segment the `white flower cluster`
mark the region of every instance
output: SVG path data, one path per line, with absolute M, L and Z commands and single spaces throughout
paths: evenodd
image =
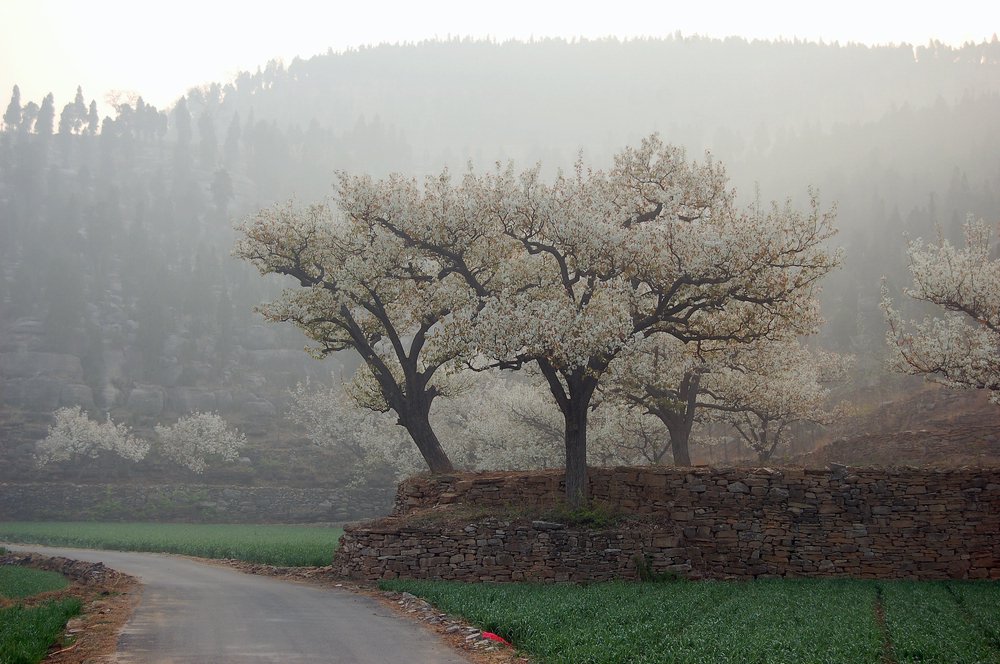
M 109 415 L 103 423 L 91 420 L 85 411 L 77 407 L 57 409 L 54 414 L 54 422 L 49 428 L 47 437 L 37 443 L 36 450 L 36 459 L 39 465 L 70 460 L 79 456 L 96 458 L 103 452 L 109 452 L 131 461 L 138 462 L 145 458 L 150 448 L 149 443 L 134 435 L 126 425 L 113 423 Z
M 735 346 L 714 361 L 712 371 L 705 376 L 703 388 L 706 394 L 705 404 L 712 412 L 710 417 L 729 423 L 762 460 L 768 459 L 787 438 L 790 426 L 799 422 L 828 423 L 835 412 L 827 408 L 830 392 L 828 385 L 844 379 L 854 358 L 821 351 L 810 351 L 794 338 L 777 341 L 760 341 L 742 346 Z
M 54 423 L 49 427 L 47 436 L 36 444 L 35 458 L 39 465 L 67 461 L 80 456 L 95 458 L 107 452 L 134 462 L 143 461 L 152 449 L 195 472 L 202 473 L 209 461 L 216 460 L 233 461 L 246 443 L 245 435 L 232 428 L 217 414 L 196 412 L 181 418 L 171 426 L 156 426 L 157 444 L 153 444 L 135 435 L 126 425 L 113 423 L 109 415 L 104 422 L 95 422 L 79 407 L 58 409 L 54 414 Z
M 914 286 L 905 292 L 910 297 L 936 305 L 945 310 L 942 317 L 907 323 L 892 305 L 887 288 L 883 283 L 882 307 L 888 322 L 887 340 L 892 351 L 890 366 L 900 372 L 923 376 L 952 387 L 986 389 L 994 403 L 1000 403 L 1000 260 L 990 259 L 992 246 L 990 227 L 981 221 L 969 220 L 965 227 L 966 246 L 959 249 L 943 238 L 935 245 L 929 245 L 918 239 L 909 245 L 908 251 Z
M 198 412 L 182 417 L 174 425 L 165 426 L 157 425 L 154 430 L 159 440 L 161 454 L 197 473 L 202 473 L 210 461 L 234 461 L 247 442 L 244 434 L 229 426 L 225 420 L 215 413 Z

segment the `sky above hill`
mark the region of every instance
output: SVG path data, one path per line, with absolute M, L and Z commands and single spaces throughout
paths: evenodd
M 284 61 L 368 45 L 453 37 L 491 38 L 497 40 L 549 37 L 578 38 L 665 36 L 675 33 L 721 37 L 736 35 L 751 39 L 799 39 L 880 44 L 893 43 L 926 44 L 931 38 L 952 45 L 991 38 L 1000 28 L 1000 3 L 960 0 L 934 5 L 934 12 L 907 0 L 857 0 L 823 1 L 784 0 L 695 2 L 621 0 L 588 8 L 586 3 L 521 0 L 488 3 L 465 0 L 337 2 L 288 0 L 278 3 L 215 2 L 180 0 L 157 4 L 127 0 L 67 1 L 7 2 L 0 13 L 0 93 L 4 107 L 14 84 L 20 85 L 23 103 L 54 92 L 57 113 L 81 84 L 86 99 L 96 98 L 104 113 L 110 112 L 104 101 L 112 90 L 135 91 L 160 108 L 172 105 L 188 88 L 212 81 L 228 82 L 240 70 L 254 70 L 273 58 Z

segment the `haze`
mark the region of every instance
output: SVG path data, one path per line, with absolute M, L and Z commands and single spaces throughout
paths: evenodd
M 370 45 L 452 37 L 488 38 L 498 40 L 548 37 L 581 38 L 663 36 L 677 32 L 717 37 L 736 35 L 751 39 L 803 39 L 873 44 L 906 43 L 918 46 L 934 39 L 953 46 L 988 39 L 1000 24 L 998 3 L 971 1 L 947 3 L 947 11 L 930 11 L 906 1 L 817 3 L 786 0 L 759 2 L 646 2 L 629 0 L 599 7 L 566 2 L 542 3 L 524 0 L 493 4 L 457 1 L 409 2 L 320 3 L 297 0 L 271 5 L 181 0 L 163 6 L 121 1 L 78 3 L 46 0 L 6 3 L 0 28 L 0 90 L 5 94 L 17 83 L 26 99 L 40 99 L 50 91 L 63 100 L 80 84 L 87 96 L 98 100 L 102 117 L 111 112 L 104 99 L 110 90 L 137 90 L 147 101 L 163 109 L 191 88 L 210 80 L 228 82 L 239 70 L 253 70 L 276 58 L 288 64 L 296 57 L 306 58 L 329 50 L 340 51 Z
M 396 477 L 425 467 L 414 443 L 393 417 L 353 408 L 340 382 L 353 378 L 364 354 L 344 348 L 319 362 L 301 351 L 310 341 L 292 324 L 269 324 L 253 308 L 301 282 L 260 276 L 251 264 L 234 258 L 234 225 L 292 197 L 302 206 L 328 197 L 337 171 L 383 177 L 395 172 L 414 177 L 511 161 L 518 170 L 540 162 L 542 179 L 571 167 L 579 155 L 599 169 L 652 133 L 687 151 L 685 159 L 722 163 L 739 206 L 778 200 L 806 210 L 814 187 L 821 210 L 837 209 L 831 246 L 845 250 L 843 267 L 823 276 L 818 333 L 801 340 L 803 352 L 767 356 L 811 367 L 806 351 L 823 350 L 854 359 L 835 382 L 793 391 L 814 396 L 828 427 L 797 420 L 766 454 L 791 458 L 835 439 L 932 427 L 941 417 L 996 421 L 980 393 L 930 398 L 920 379 L 887 371 L 886 318 L 880 306 L 883 275 L 904 316 L 925 314 L 901 293 L 911 278 L 906 252 L 907 238 L 938 236 L 962 240 L 965 217 L 1000 220 L 1000 40 L 993 35 L 998 9 L 960 3 L 933 17 L 883 3 L 838 5 L 835 11 L 801 11 L 795 5 L 659 7 L 652 13 L 632 1 L 601 14 L 516 3 L 485 13 L 463 5 L 389 6 L 319 14 L 304 3 L 291 2 L 266 13 L 178 2 L 147 13 L 124 3 L 93 5 L 11 3 L 4 20 L 0 146 L 0 479 L 346 487 L 372 483 L 388 497 Z M 557 404 L 521 373 L 482 383 L 452 399 L 438 398 L 428 417 L 455 467 L 499 469 L 563 464 Z M 640 437 L 614 429 L 611 406 L 594 410 L 593 438 L 599 464 L 718 462 L 761 458 L 726 421 L 714 420 L 691 431 L 690 454 L 665 449 L 669 426 L 638 413 L 656 453 L 637 445 Z M 49 434 L 58 427 L 106 432 L 94 459 L 52 445 L 75 438 Z M 829 415 L 841 400 L 851 404 L 850 418 Z M 114 108 L 104 102 L 107 90 L 126 90 Z

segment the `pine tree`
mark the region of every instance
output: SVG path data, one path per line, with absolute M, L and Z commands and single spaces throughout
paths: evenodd
M 89 107 L 87 118 L 87 134 L 93 136 L 97 134 L 100 122 L 97 110 L 96 102 L 92 100 Z
M 14 131 L 20 126 L 22 117 L 22 111 L 20 103 L 20 91 L 18 86 L 14 85 L 10 102 L 3 117 L 4 124 L 7 130 Z
M 216 161 L 218 148 L 214 122 L 209 112 L 205 111 L 200 115 L 198 123 L 199 139 L 199 157 L 205 169 L 210 169 L 214 167 Z
M 226 165 L 231 166 L 235 162 L 239 155 L 241 133 L 240 116 L 238 111 L 233 114 L 232 119 L 227 130 L 224 148 L 224 156 Z
M 53 132 L 55 119 L 54 98 L 52 93 L 48 93 L 44 98 L 38 112 L 37 118 L 35 122 L 35 133 L 44 136 L 51 136 Z

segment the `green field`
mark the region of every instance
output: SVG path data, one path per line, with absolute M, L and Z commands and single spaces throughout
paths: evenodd
M 60 634 L 67 620 L 80 611 L 80 601 L 71 598 L 46 602 L 37 606 L 25 607 L 18 604 L 0 609 L 0 664 L 33 664 L 43 659 L 50 645 Z M 0 571 L 0 597 L 8 599 L 21 599 L 43 592 L 62 589 L 68 586 L 67 580 L 57 573 L 13 566 L 1 566 Z
M 62 575 L 54 572 L 9 565 L 0 566 L 0 598 L 15 599 L 27 597 L 44 592 L 62 589 L 68 586 L 68 582 Z
M 330 564 L 342 530 L 338 528 L 275 525 L 193 524 L 65 522 L 0 522 L 0 541 L 104 549 L 176 553 L 209 558 L 227 558 L 280 566 L 318 566 Z
M 915 663 L 964 664 L 1000 662 L 1000 582 L 887 582 L 836 580 L 769 580 L 751 582 L 605 583 L 586 586 L 521 584 L 493 585 L 416 581 L 388 581 L 381 584 L 386 589 L 406 591 L 427 599 L 441 610 L 462 617 L 486 631 L 495 632 L 543 663 L 768 663 Z M 879 605 L 885 614 L 884 622 L 877 619 Z

